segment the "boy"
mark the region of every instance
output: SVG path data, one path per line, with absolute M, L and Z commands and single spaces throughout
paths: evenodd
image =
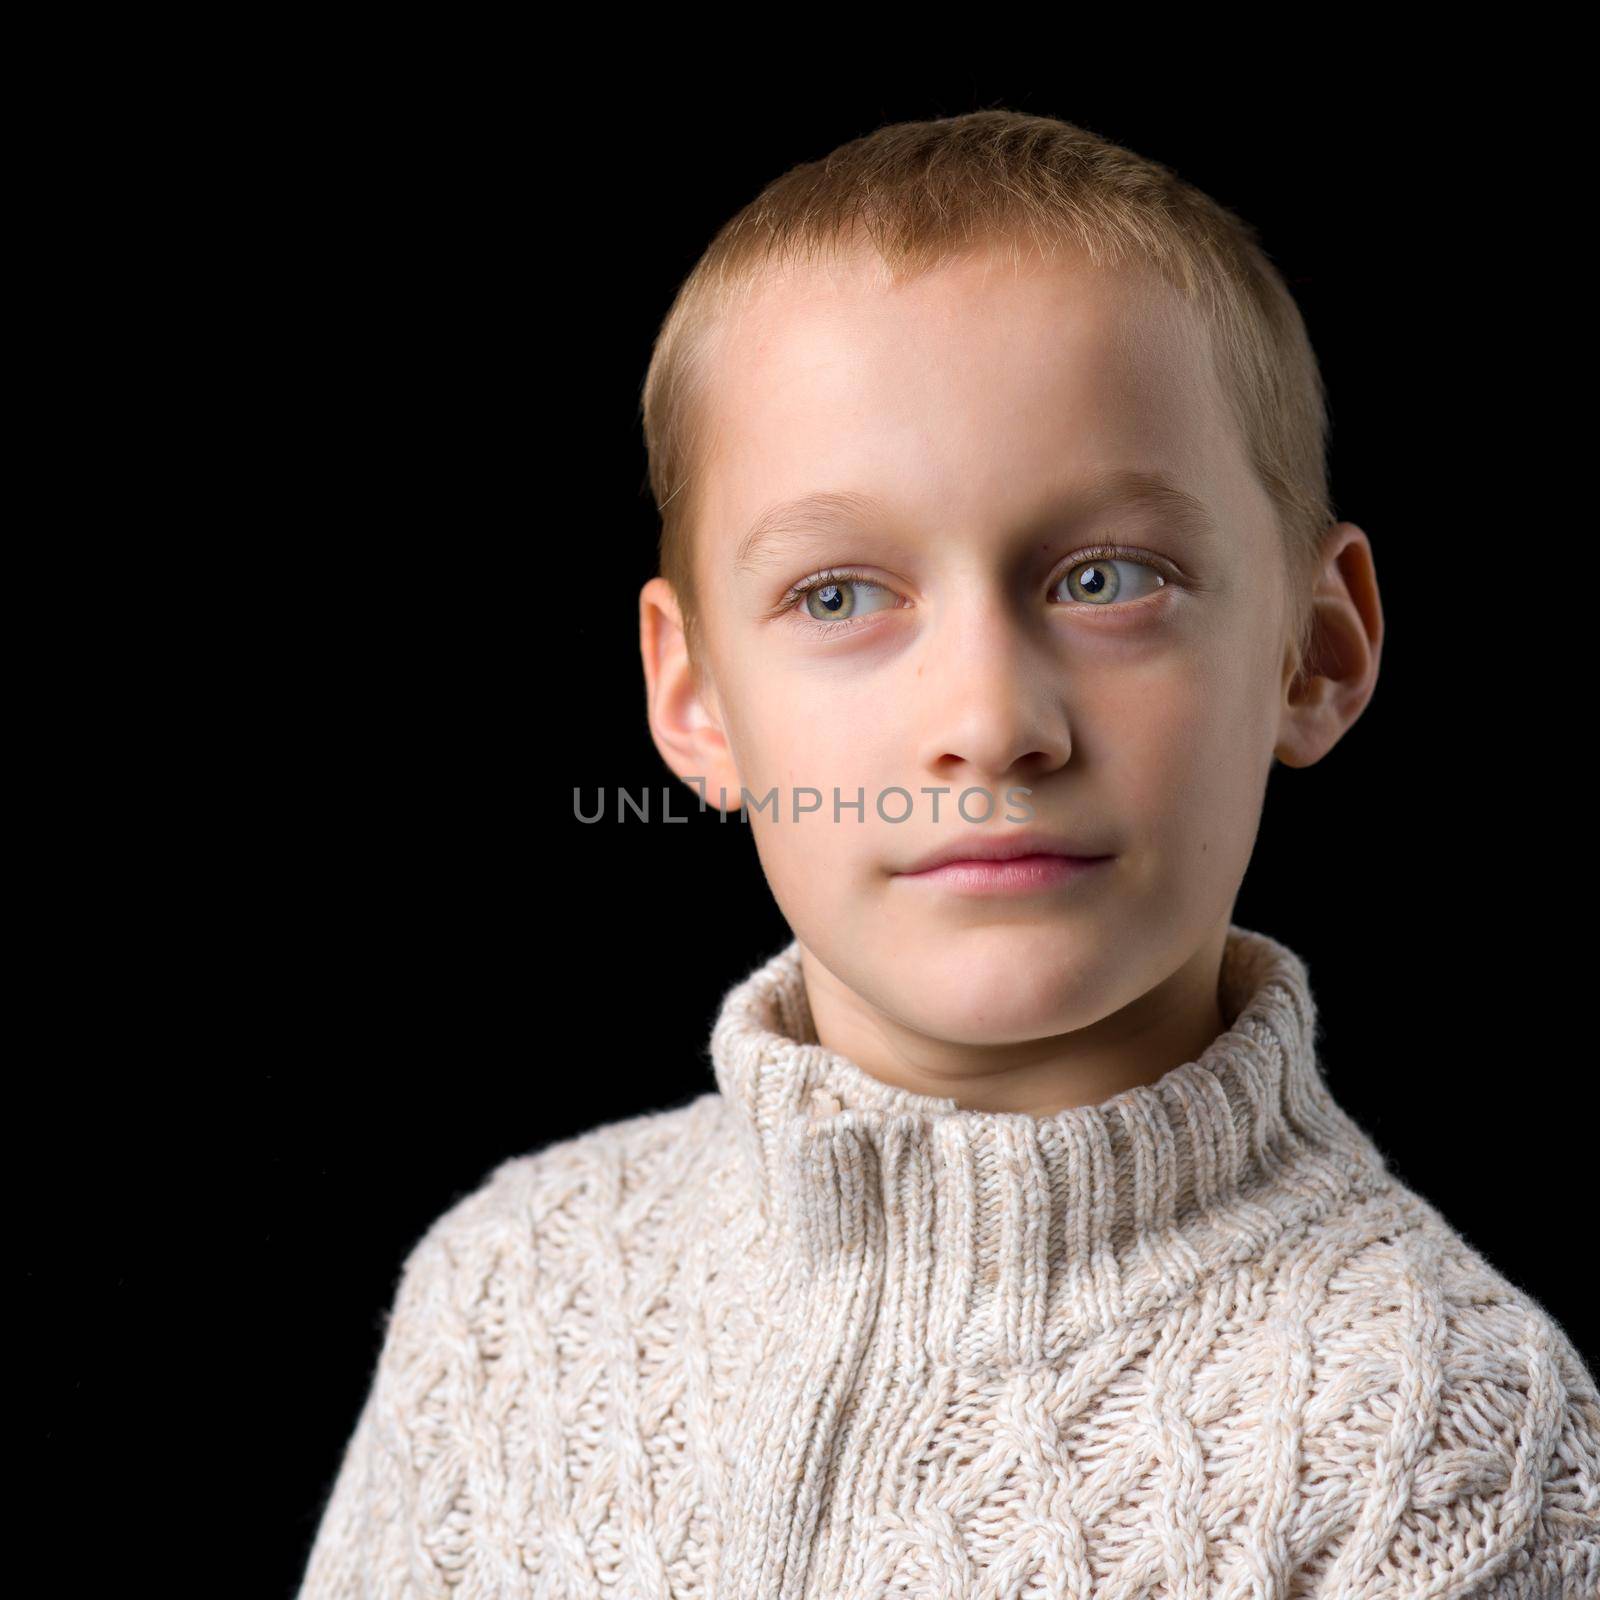
M 325 1509 L 304 1596 L 965 1597 L 969 1596 L 1576 1597 L 1600 1593 L 1600 1411 L 1593 1380 L 1561 1328 L 1398 1181 L 1321 1081 L 1307 967 L 1282 944 L 1231 922 L 1273 762 L 1314 764 L 1357 719 L 1374 689 L 1384 628 L 1367 536 L 1329 513 L 1318 371 L 1293 301 L 1244 224 L 1161 168 L 1054 119 L 992 111 L 885 129 L 783 176 L 722 230 L 683 287 L 656 344 L 643 405 L 664 548 L 639 604 L 651 732 L 671 768 L 715 804 L 747 807 L 764 873 L 796 939 L 727 994 L 710 1042 L 717 1092 L 510 1161 L 435 1224 L 407 1261 L 373 1387 Z

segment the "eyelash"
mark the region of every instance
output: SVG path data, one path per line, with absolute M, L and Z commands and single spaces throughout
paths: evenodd
M 885 587 L 869 575 L 848 567 L 826 569 L 792 586 L 774 610 L 774 615 L 787 615 L 793 624 L 814 634 L 836 636 L 870 620 L 875 613 L 833 621 L 822 621 L 797 610 L 808 594 L 829 584 L 850 581 Z M 1168 584 L 1177 580 L 1176 569 L 1150 552 L 1112 545 L 1100 545 L 1078 552 L 1060 571 L 1060 576 L 1049 585 L 1052 589 L 1077 567 L 1096 560 L 1126 560 L 1152 567 Z M 1091 606 L 1084 602 L 1057 602 L 1089 610 L 1120 608 Z M 1139 602 L 1132 601 L 1120 609 L 1136 606 Z

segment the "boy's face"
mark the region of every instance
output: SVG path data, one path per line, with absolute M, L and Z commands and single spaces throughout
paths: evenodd
M 1213 372 L 1204 331 L 1155 277 L 1132 268 L 1108 275 L 1069 257 L 1022 267 L 984 252 L 898 287 L 884 287 L 866 262 L 771 282 L 727 328 L 716 358 L 712 450 L 704 468 L 697 538 L 706 677 L 685 775 L 705 775 L 708 800 L 778 790 L 778 813 L 751 807 L 750 824 L 774 897 L 806 952 L 865 1002 L 918 1034 L 967 1043 L 1015 1042 L 1086 1026 L 1143 994 L 1206 946 L 1218 951 L 1253 846 L 1289 681 L 1286 573 L 1270 502 L 1250 470 Z M 1023 893 L 976 893 L 906 871 L 935 848 L 980 837 L 1010 839 L 1045 830 L 1113 858 L 1072 879 Z M 874 508 L 801 516 L 741 565 L 741 540 L 769 507 L 820 491 L 873 497 Z M 1163 480 L 1199 504 L 1190 515 L 1156 498 L 1085 501 L 1088 488 L 1125 472 Z M 791 587 L 831 567 L 849 577 L 777 612 Z M 988 821 L 963 821 L 956 799 L 970 788 L 994 797 Z M 1107 568 L 1078 554 L 1100 544 L 1133 547 Z M 822 809 L 793 818 L 798 790 L 821 791 Z M 981 819 L 987 800 L 972 794 L 967 814 Z M 866 805 L 834 814 L 833 795 Z

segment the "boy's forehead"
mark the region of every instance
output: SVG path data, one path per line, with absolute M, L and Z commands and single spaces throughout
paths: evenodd
M 1230 445 L 1205 329 L 1149 269 L 1108 270 L 1068 256 L 1016 266 L 1001 253 L 984 253 L 896 282 L 870 260 L 791 268 L 758 282 L 724 328 L 711 364 L 711 426 L 700 500 L 720 559 L 731 555 L 755 516 L 776 500 L 820 491 L 857 490 L 928 508 L 1016 495 L 1020 511 L 1029 490 L 1122 467 L 1159 471 L 1203 495 L 1210 457 Z
M 954 343 L 964 331 L 991 339 L 1010 330 L 1041 344 L 1068 336 L 1142 340 L 1154 334 L 1182 339 L 1201 332 L 1196 319 L 1183 308 L 1174 289 L 1150 267 L 1133 259 L 1115 267 L 1094 265 L 1081 252 L 1062 248 L 1045 257 L 1014 258 L 995 247 L 975 248 L 940 266 L 895 274 L 873 253 L 859 251 L 837 258 L 762 270 L 751 279 L 717 331 L 721 349 L 744 365 L 753 355 L 758 363 L 784 354 L 804 358 L 806 344 L 836 336 L 858 339 L 901 339 L 941 331 Z

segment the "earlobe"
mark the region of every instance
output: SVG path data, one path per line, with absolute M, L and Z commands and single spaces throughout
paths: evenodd
M 1285 655 L 1278 741 L 1273 752 L 1278 762 L 1291 767 L 1310 766 L 1323 757 L 1359 717 L 1375 689 L 1383 635 L 1383 621 L 1370 543 L 1364 531 L 1350 522 L 1332 524 L 1325 539 L 1326 557 L 1312 599 L 1312 625 L 1306 655 L 1296 671 L 1290 654 Z
M 690 657 L 679 602 L 669 583 L 658 575 L 642 587 L 639 600 L 640 646 L 646 685 L 648 722 L 654 743 L 666 764 L 707 804 L 725 810 L 739 809 L 740 783 L 725 733 L 715 687 L 707 670 L 696 671 Z M 722 796 L 730 796 L 732 803 L 724 805 Z

